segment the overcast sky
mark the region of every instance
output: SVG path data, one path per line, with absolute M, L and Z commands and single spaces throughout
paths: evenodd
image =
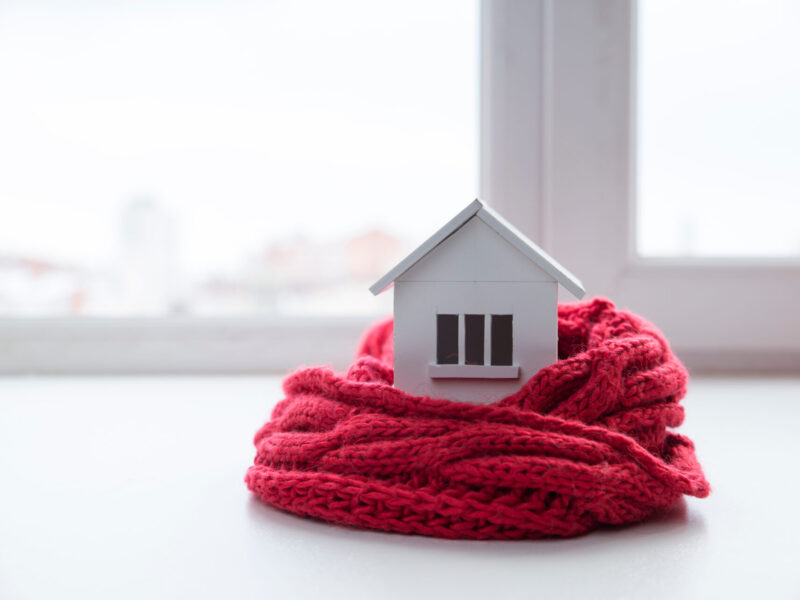
M 279 2 L 157 0 L 119 2 L 3 0 L 0 9 L 0 251 L 103 267 L 118 252 L 120 212 L 134 198 L 150 197 L 175 217 L 182 268 L 196 276 L 233 268 L 270 241 L 297 234 L 328 240 L 377 226 L 418 242 L 477 195 L 478 77 L 478 10 L 476 0 L 381 2 L 362 0 Z M 639 111 L 640 246 L 648 253 L 767 254 L 800 253 L 800 39 L 800 5 L 789 0 L 727 2 L 723 0 L 645 0 L 640 4 Z
M 800 255 L 800 16 L 800 2 L 793 0 L 645 0 L 639 3 L 639 150 L 640 248 L 649 254 L 750 255 Z
M 197 273 L 232 267 L 272 239 L 298 234 L 327 239 L 378 227 L 415 239 L 429 234 L 477 195 L 478 56 L 477 2 L 464 0 L 383 2 L 365 0 L 277 2 L 151 0 L 131 2 L 4 1 L 0 7 L 0 250 L 101 266 L 118 249 L 119 216 L 125 204 L 138 197 L 150 197 L 176 217 L 183 267 Z

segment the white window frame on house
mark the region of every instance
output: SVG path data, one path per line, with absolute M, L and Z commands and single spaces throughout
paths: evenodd
M 467 378 L 494 379 L 518 379 L 521 367 L 514 361 L 513 336 L 513 314 L 461 313 L 437 313 L 436 318 L 436 361 L 430 364 L 428 370 L 429 376 L 434 379 Z M 455 332 L 456 352 L 456 361 L 440 361 L 441 341 L 440 317 L 454 317 L 458 320 Z M 466 317 L 482 317 L 482 342 L 480 346 L 482 353 L 482 362 L 478 363 L 467 362 L 467 341 L 469 332 L 466 325 Z M 510 357 L 508 363 L 495 362 L 495 351 L 496 347 L 493 326 L 497 317 L 507 318 L 510 326 L 507 351 Z
M 800 259 L 762 259 L 654 259 L 637 256 L 635 245 L 636 201 L 636 77 L 637 3 L 633 0 L 483 0 L 481 17 L 482 41 L 481 196 L 584 281 L 589 296 L 602 295 L 647 317 L 664 331 L 674 350 L 691 369 L 719 371 L 800 372 L 800 318 L 795 316 L 800 292 Z
M 661 327 L 684 362 L 697 369 L 797 372 L 800 368 L 800 318 L 793 317 L 800 292 L 800 262 L 796 259 L 642 259 L 635 252 L 636 166 L 636 3 L 632 0 L 483 0 L 481 11 L 481 197 L 582 279 L 590 296 L 603 295 L 642 314 Z M 329 364 L 339 369 L 347 365 L 369 318 L 172 318 L 58 318 L 0 318 L 0 373 L 202 373 L 282 372 L 300 365 Z

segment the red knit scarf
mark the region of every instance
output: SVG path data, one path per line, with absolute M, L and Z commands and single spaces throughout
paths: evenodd
M 285 398 L 274 408 L 272 419 L 255 434 L 256 457 L 246 476 L 247 486 L 265 501 L 290 512 L 354 526 L 449 538 L 510 539 L 577 535 L 602 524 L 622 524 L 638 521 L 672 506 L 683 494 L 705 497 L 710 491 L 689 439 L 666 430 L 682 423 L 684 412 L 678 401 L 684 396 L 687 374 L 658 330 L 638 316 L 616 309 L 608 300 L 558 306 L 559 361 L 537 373 L 514 394 L 488 406 L 411 396 L 392 386 L 392 321 L 379 322 L 366 333 L 357 359 L 344 376 L 323 368 L 301 369 L 284 380 Z

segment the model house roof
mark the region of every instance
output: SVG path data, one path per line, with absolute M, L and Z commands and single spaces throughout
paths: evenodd
M 491 228 L 498 234 L 579 299 L 583 297 L 585 290 L 579 280 L 511 224 L 477 198 L 369 288 L 374 295 L 379 294 L 446 239 L 452 235 L 473 218 L 478 218 Z

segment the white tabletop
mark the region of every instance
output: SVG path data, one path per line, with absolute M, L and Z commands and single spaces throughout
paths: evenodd
M 208 377 L 0 378 L 0 599 L 32 598 L 402 598 L 701 598 L 705 597 L 800 598 L 800 534 L 798 464 L 800 457 L 800 379 L 694 379 L 686 402 L 687 420 L 682 430 L 693 438 L 713 489 L 710 499 L 689 499 L 667 517 L 632 527 L 595 532 L 576 539 L 511 542 L 450 541 L 356 530 L 292 516 L 260 503 L 247 491 L 242 478 L 253 457 L 252 437 L 280 396 L 278 377 Z

